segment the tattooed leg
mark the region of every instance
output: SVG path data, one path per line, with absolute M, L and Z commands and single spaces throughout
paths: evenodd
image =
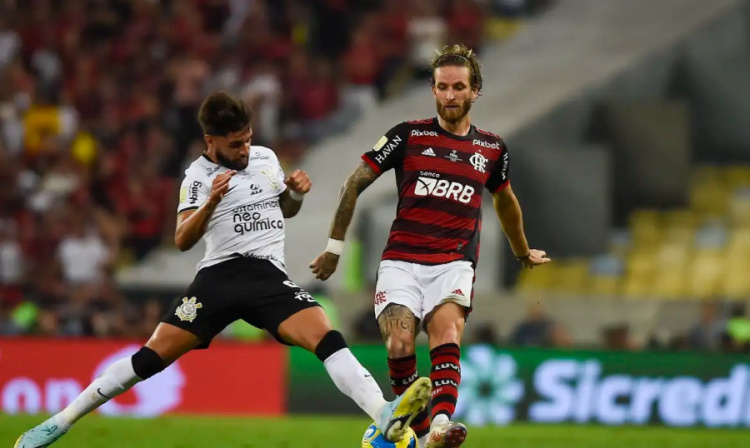
M 415 354 L 415 342 L 418 320 L 408 307 L 400 305 L 392 304 L 385 308 L 378 318 L 378 322 L 381 334 L 385 342 L 389 357 L 390 359 L 407 357 Z
M 385 308 L 378 318 L 379 327 L 388 351 L 388 361 L 390 381 L 393 392 L 398 396 L 404 393 L 418 378 L 417 365 L 415 353 L 415 341 L 419 321 L 407 307 L 401 305 L 391 304 Z M 418 437 L 423 437 L 429 432 L 430 422 L 427 409 L 425 409 L 415 417 L 410 426 L 414 430 Z

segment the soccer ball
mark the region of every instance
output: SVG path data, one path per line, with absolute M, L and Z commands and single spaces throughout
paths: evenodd
M 375 423 L 374 423 L 369 426 L 364 434 L 362 441 L 362 448 L 418 448 L 418 444 L 416 435 L 412 429 L 408 428 L 406 435 L 400 442 L 394 443 L 387 441 L 382 433 L 380 432 Z

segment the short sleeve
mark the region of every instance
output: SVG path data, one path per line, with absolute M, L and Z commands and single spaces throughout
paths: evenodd
M 408 136 L 408 124 L 402 123 L 391 129 L 383 136 L 378 141 L 372 149 L 362 155 L 362 159 L 366 162 L 379 174 L 393 168 L 403 160 Z
M 493 193 L 500 191 L 509 184 L 509 152 L 505 142 L 501 142 L 501 155 L 499 160 L 489 177 L 485 185 L 488 190 Z
M 179 192 L 178 214 L 186 211 L 198 209 L 206 200 L 210 194 L 210 187 L 204 179 L 199 179 L 195 176 L 188 175 L 183 179 Z
M 262 160 L 267 158 L 266 166 L 264 166 L 261 172 L 267 179 L 271 188 L 275 190 L 275 194 L 279 195 L 283 193 L 287 190 L 287 186 L 285 183 L 285 173 L 277 156 L 274 151 L 266 147 L 254 147 L 257 152 L 257 157 Z M 251 162 L 252 164 L 253 157 L 251 157 Z
M 285 175 L 284 171 L 277 157 L 275 160 L 275 174 L 277 182 L 278 188 L 278 194 L 282 194 L 288 188 L 285 182 Z

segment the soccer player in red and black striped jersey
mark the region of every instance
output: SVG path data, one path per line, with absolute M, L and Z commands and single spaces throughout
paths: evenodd
M 524 266 L 530 268 L 550 261 L 544 251 L 530 249 L 523 228 L 522 212 L 509 182 L 509 153 L 505 142 L 497 135 L 477 128 L 470 123 L 469 110 L 481 91 L 482 79 L 479 63 L 473 51 L 462 45 L 445 46 L 433 60 L 432 90 L 438 113 L 437 117 L 398 124 L 386 133 L 371 150 L 362 155 L 362 161 L 345 182 L 334 218 L 327 248 L 310 266 L 317 278 L 325 280 L 335 271 L 358 196 L 385 171 L 394 168 L 399 192 L 397 215 L 379 266 L 375 300 L 375 313 L 388 350 L 391 384 L 396 394 L 400 394 L 417 378 L 415 348 L 417 329 L 421 322 L 428 335 L 431 352 L 433 392 L 429 419 L 426 412 L 411 423 L 420 438 L 420 445 L 429 448 L 452 448 L 460 446 L 466 438 L 466 426 L 450 421 L 456 405 L 460 380 L 460 341 L 471 304 L 475 265 L 478 261 L 482 195 L 485 188 L 493 194 L 495 209 L 514 253 Z

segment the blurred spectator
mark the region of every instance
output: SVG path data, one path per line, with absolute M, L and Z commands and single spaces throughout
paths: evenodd
M 717 304 L 714 302 L 705 302 L 701 306 L 699 322 L 696 323 L 690 331 L 688 337 L 688 345 L 691 350 L 704 351 L 717 351 L 720 347 L 722 334 L 725 330 L 726 324 L 717 314 Z
M 382 342 L 382 338 L 377 320 L 376 319 L 372 307 L 371 306 L 364 309 L 357 314 L 353 323 L 353 329 L 356 340 L 363 342 Z
M 272 145 L 278 138 L 283 91 L 278 69 L 274 64 L 265 63 L 258 66 L 242 90 L 241 97 L 251 105 L 256 113 L 253 127 L 257 134 L 253 136 L 255 143 L 263 145 Z
M 502 341 L 500 336 L 496 325 L 492 323 L 484 323 L 475 327 L 474 332 L 474 343 L 481 344 L 486 344 L 494 346 L 499 347 Z
M 93 223 L 78 215 L 71 214 L 69 232 L 61 239 L 58 250 L 58 255 L 65 280 L 72 285 L 87 285 L 99 283 L 104 279 L 106 272 L 112 265 L 112 256 Z
M 354 113 L 357 114 L 374 106 L 378 97 L 376 86 L 379 80 L 382 63 L 382 55 L 376 34 L 379 26 L 376 15 L 367 15 L 353 35 L 352 44 L 343 56 L 343 61 L 346 85 L 343 95 L 343 102 L 353 109 Z
M 430 63 L 435 54 L 435 50 L 441 48 L 447 41 L 447 26 L 445 18 L 440 13 L 438 3 L 431 0 L 415 0 L 412 5 L 413 12 L 408 24 L 408 32 L 410 43 L 410 64 L 415 75 L 422 78 L 427 78 L 430 74 Z
M 139 337 L 148 338 L 159 323 L 164 314 L 162 303 L 158 298 L 150 298 L 146 303 L 143 309 L 143 316 L 138 323 L 137 334 Z
M 482 39 L 484 31 L 483 25 L 484 21 L 483 17 L 486 13 L 475 0 L 454 0 L 448 3 L 447 21 L 449 37 L 446 40 L 453 42 L 462 43 L 477 52 L 481 52 Z
M 368 289 L 369 292 L 366 296 L 366 306 L 363 307 L 362 310 L 355 314 L 351 327 L 356 339 L 361 342 L 376 343 L 381 343 L 383 339 L 381 335 L 379 325 L 375 316 L 372 302 L 376 294 L 375 285 L 373 284 Z
M 21 42 L 17 32 L 11 27 L 11 23 L 9 23 L 9 16 L 0 9 L 0 70 L 9 64 L 17 55 L 21 47 Z
M 727 322 L 726 329 L 727 334 L 732 343 L 734 349 L 743 351 L 750 350 L 750 320 L 747 316 L 746 311 L 746 307 L 744 303 L 738 303 L 732 307 L 729 318 Z
M 20 242 L 18 241 L 16 228 L 14 222 L 10 220 L 0 221 L 0 304 L 14 305 L 22 300 L 22 285 L 25 279 L 25 263 Z
M 339 104 L 339 95 L 331 63 L 320 59 L 311 66 L 312 72 L 303 75 L 298 79 L 297 88 L 293 98 L 293 106 L 301 122 L 302 134 L 308 141 L 315 142 L 333 133 L 336 129 L 336 124 L 332 119 L 331 115 Z
M 601 331 L 602 341 L 602 348 L 606 350 L 625 351 L 635 350 L 637 348 L 630 337 L 630 328 L 628 324 L 623 323 L 621 324 L 614 324 L 603 327 Z
M 457 5 L 421 0 L 413 7 L 398 0 L 351 2 L 340 0 L 252 0 L 188 0 L 176 2 L 136 1 L 104 2 L 36 0 L 32 2 L 0 2 L 0 293 L 6 319 L 13 321 L 18 303 L 25 304 L 23 324 L 1 330 L 73 335 L 127 335 L 137 312 L 124 304 L 113 286 L 114 267 L 142 259 L 159 246 L 171 245 L 177 185 L 186 165 L 203 151 L 203 136 L 195 115 L 207 92 L 223 89 L 241 96 L 255 108 L 254 142 L 274 148 L 285 166 L 301 157 L 309 145 L 349 127 L 362 111 L 386 96 L 389 83 L 399 73 L 424 67 L 449 34 L 481 44 L 482 23 L 477 23 L 477 2 L 466 0 Z M 149 301 L 143 314 L 153 322 L 157 306 Z
M 410 17 L 408 8 L 403 7 L 402 0 L 385 0 L 383 7 L 379 14 L 378 27 L 378 36 L 381 66 L 376 86 L 380 98 L 382 99 L 386 97 L 390 83 L 407 59 L 409 52 L 408 30 Z
M 560 347 L 570 345 L 570 338 L 567 332 L 563 327 L 552 320 L 544 311 L 539 303 L 532 303 L 528 309 L 528 314 L 513 332 L 510 338 L 510 343 L 517 346 L 550 347 Z

